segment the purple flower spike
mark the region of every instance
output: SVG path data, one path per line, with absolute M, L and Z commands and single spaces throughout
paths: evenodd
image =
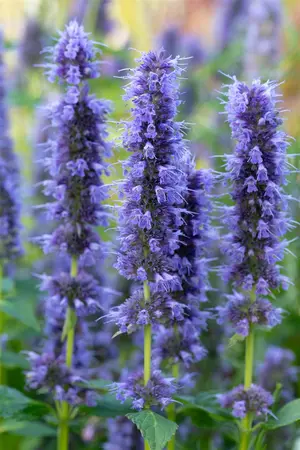
M 96 99 L 88 93 L 89 89 L 85 80 L 92 76 L 96 52 L 92 41 L 89 41 L 88 36 L 77 22 L 71 22 L 66 28 L 54 48 L 48 50 L 52 61 L 51 66 L 67 89 L 60 100 L 47 109 L 54 132 L 45 145 L 50 157 L 45 158 L 45 166 L 52 179 L 44 182 L 45 195 L 52 197 L 54 201 L 45 205 L 49 218 L 60 222 L 51 235 L 44 235 L 38 239 L 46 253 L 59 252 L 77 259 L 79 264 L 79 272 L 75 278 L 62 271 L 58 272 L 54 277 L 45 278 L 42 287 L 49 291 L 51 297 L 59 297 L 61 304 L 66 304 L 75 310 L 79 316 L 96 312 L 99 298 L 99 287 L 95 278 L 86 272 L 87 267 L 94 266 L 103 258 L 104 246 L 93 227 L 106 224 L 108 219 L 103 202 L 109 194 L 100 177 L 107 170 L 104 158 L 110 156 L 110 147 L 105 140 L 107 133 L 105 127 L 106 118 L 110 108 L 106 101 Z M 68 79 L 72 71 L 73 76 L 78 73 L 78 83 Z
M 76 21 L 72 21 L 66 26 L 64 31 L 60 33 L 60 38 L 54 47 L 45 48 L 44 52 L 48 53 L 49 63 L 45 64 L 47 76 L 50 82 L 54 82 L 57 78 L 62 82 L 68 81 L 66 83 L 77 85 L 83 80 L 90 78 L 95 78 L 99 76 L 98 65 L 95 60 L 98 50 L 96 52 L 93 41 L 89 40 L 89 34 L 84 31 L 83 26 L 79 25 Z
M 3 37 L 0 33 L 0 259 L 5 263 L 14 259 L 22 254 L 22 248 L 20 240 L 20 194 L 19 190 L 20 180 L 18 161 L 13 149 L 12 141 L 9 136 L 9 126 L 6 99 L 5 78 L 4 80 L 5 69 L 3 61 Z
M 184 325 L 177 328 L 166 328 L 162 326 L 157 330 L 155 338 L 155 346 L 153 352 L 153 358 L 156 364 L 158 365 L 163 362 L 168 362 L 172 365 L 181 362 L 187 368 L 206 357 L 207 351 L 201 344 L 199 340 L 199 333 L 195 327 L 187 320 Z
M 111 295 L 100 286 L 102 263 L 106 249 L 98 234 L 96 227 L 107 223 L 108 215 L 103 204 L 108 194 L 101 177 L 108 170 L 104 159 L 110 156 L 110 146 L 106 141 L 106 120 L 110 107 L 106 101 L 97 99 L 89 94 L 87 79 L 97 76 L 95 59 L 96 53 L 93 43 L 83 29 L 77 22 L 70 22 L 53 49 L 47 49 L 50 61 L 46 66 L 46 72 L 53 80 L 58 78 L 65 90 L 59 100 L 47 108 L 48 117 L 51 125 L 48 141 L 42 146 L 45 151 L 44 164 L 50 179 L 43 182 L 45 196 L 51 197 L 52 201 L 44 205 L 48 218 L 54 220 L 54 231 L 37 239 L 45 253 L 55 254 L 55 264 L 52 264 L 52 275 L 42 275 L 41 290 L 48 293 L 44 306 L 45 320 L 45 339 L 42 346 L 44 354 L 33 358 L 29 357 L 32 369 L 27 375 L 28 385 L 33 388 L 46 387 L 48 392 L 57 400 L 77 404 L 84 393 L 84 402 L 90 406 L 95 405 L 95 398 L 91 392 L 80 390 L 75 382 L 83 374 L 85 380 L 92 375 L 99 355 L 95 349 L 105 357 L 106 353 L 102 349 L 107 343 L 105 333 L 96 333 L 92 320 L 85 320 L 86 316 L 99 312 L 100 303 L 103 310 L 110 302 L 102 303 Z M 64 364 L 67 343 L 61 341 L 66 315 L 70 310 L 75 313 L 73 357 L 71 369 Z M 76 261 L 75 273 L 69 268 L 74 266 L 70 260 Z
M 250 87 L 233 77 L 233 84 L 228 87 L 228 100 L 225 107 L 233 137 L 237 142 L 234 155 L 226 155 L 227 163 L 226 167 L 227 171 L 226 178 L 232 186 L 232 197 L 235 206 L 225 208 L 225 220 L 229 226 L 230 232 L 226 238 L 224 249 L 229 258 L 229 265 L 223 269 L 224 278 L 233 280 L 236 284 L 251 289 L 250 284 L 256 285 L 256 291 L 258 295 L 267 295 L 270 289 L 277 288 L 281 285 L 286 284 L 286 278 L 281 275 L 278 264 L 283 259 L 285 242 L 280 240 L 284 233 L 293 226 L 287 216 L 286 209 L 287 197 L 282 187 L 286 182 L 286 176 L 289 172 L 286 159 L 286 150 L 288 145 L 286 133 L 277 129 L 283 123 L 280 114 L 281 110 L 277 106 L 279 96 L 276 92 L 277 83 L 269 82 L 263 83 L 259 80 L 254 80 Z
M 124 202 L 120 210 L 120 249 L 115 267 L 124 277 L 139 282 L 147 282 L 151 290 L 150 301 L 145 305 L 142 291 L 137 290 L 125 303 L 111 312 L 108 321 L 114 321 L 119 327 L 121 332 L 131 332 L 147 324 L 167 323 L 183 320 L 185 307 L 172 294 L 182 289 L 180 278 L 174 269 L 174 253 L 179 247 L 183 232 L 181 228 L 183 221 L 182 215 L 185 207 L 184 195 L 187 191 L 187 174 L 185 170 L 189 156 L 183 137 L 182 124 L 175 122 L 179 101 L 178 78 L 182 71 L 179 58 L 172 59 L 164 56 L 164 51 L 144 53 L 139 60 L 139 66 L 128 76 L 129 82 L 125 89 L 125 99 L 132 100 L 133 104 L 131 121 L 124 124 L 123 146 L 132 154 L 124 164 L 125 181 L 121 184 L 121 192 Z
M 174 270 L 181 282 L 182 290 L 174 293 L 174 298 L 185 306 L 185 316 L 184 321 L 177 323 L 173 329 L 160 327 L 156 333 L 154 348 L 154 355 L 159 364 L 162 360 L 167 360 L 170 365 L 180 362 L 186 367 L 206 357 L 206 351 L 200 343 L 200 335 L 202 330 L 206 328 L 206 323 L 209 313 L 200 309 L 201 304 L 207 300 L 206 294 L 210 287 L 208 281 L 208 252 L 210 241 L 210 218 L 211 204 L 209 196 L 212 185 L 211 172 L 195 171 L 192 162 L 187 169 L 188 179 L 188 188 L 184 197 L 185 201 L 185 209 L 182 215 L 183 224 L 181 228 L 182 235 L 179 246 L 174 255 L 173 262 Z
M 31 370 L 26 372 L 27 386 L 31 389 L 37 390 L 41 389 L 45 392 L 50 393 L 54 395 L 55 400 L 68 402 L 71 405 L 76 405 L 86 403 L 89 407 L 93 398 L 93 393 L 84 388 L 80 387 L 78 384 L 83 381 L 74 371 L 66 366 L 62 357 L 56 358 L 54 354 L 50 353 L 45 353 L 41 356 L 33 352 L 28 352 L 28 359 L 31 365 Z

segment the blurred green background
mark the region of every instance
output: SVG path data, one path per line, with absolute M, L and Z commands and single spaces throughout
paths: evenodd
M 236 30 L 233 19 L 226 21 L 226 1 L 217 0 L 0 0 L 0 24 L 4 33 L 6 74 L 11 131 L 15 148 L 21 160 L 23 206 L 22 215 L 25 255 L 19 263 L 15 276 L 16 282 L 14 288 L 9 285 L 5 288 L 11 299 L 19 305 L 19 315 L 14 312 L 14 317 L 9 316 L 6 324 L 10 345 L 6 354 L 7 384 L 21 390 L 25 389 L 22 370 L 27 367 L 27 362 L 19 352 L 34 343 L 40 335 L 40 327 L 36 312 L 38 300 L 36 281 L 33 274 L 42 256 L 40 250 L 30 243 L 30 237 L 37 232 L 32 205 L 39 203 L 39 195 L 33 186 L 39 178 L 37 161 L 39 157 L 37 143 L 43 141 L 44 126 L 41 107 L 58 95 L 57 89 L 44 78 L 42 69 L 34 66 L 42 61 L 39 53 L 41 48 L 52 43 L 52 39 L 70 18 L 75 18 L 84 23 L 86 30 L 92 33 L 93 39 L 106 45 L 103 49 L 102 78 L 91 81 L 91 89 L 97 96 L 112 100 L 114 109 L 109 122 L 110 139 L 116 142 L 112 164 L 125 158 L 126 154 L 119 145 L 120 132 L 117 122 L 127 116 L 128 108 L 122 99 L 122 81 L 118 69 L 132 67 L 139 52 L 163 45 L 175 55 L 182 51 L 186 57 L 194 56 L 186 61 L 188 65 L 182 84 L 185 103 L 180 107 L 179 118 L 190 124 L 188 137 L 199 167 L 212 167 L 221 170 L 221 161 L 209 157 L 231 151 L 230 132 L 222 117 L 217 114 L 221 111 L 217 91 L 226 79 L 218 71 L 248 79 L 251 57 L 247 42 L 248 20 L 239 10 L 242 1 L 236 0 L 231 14 L 241 14 L 241 26 Z M 285 81 L 281 88 L 285 104 L 285 127 L 289 135 L 295 138 L 289 150 L 293 154 L 299 152 L 300 140 L 300 50 L 300 2 L 296 0 L 281 1 L 282 11 L 281 21 L 276 27 L 278 46 L 274 60 L 262 57 L 253 70 L 258 70 L 262 77 Z M 290 348 L 296 353 L 296 364 L 300 367 L 300 266 L 299 259 L 290 254 L 284 261 L 285 270 L 294 283 L 287 293 L 282 292 L 274 301 L 288 312 L 283 323 L 272 332 L 259 334 L 256 357 L 262 362 L 266 346 L 270 343 Z M 23 450 L 40 449 L 39 437 L 24 437 L 24 431 L 22 437 L 6 433 L 2 448 Z M 224 360 L 230 360 L 238 374 L 241 367 L 241 348 L 233 348 L 224 353 Z M 299 199 L 300 176 L 294 173 L 287 188 L 291 195 Z M 109 179 L 109 183 L 122 176 L 120 165 L 116 164 Z M 294 202 L 291 209 L 295 219 L 300 221 L 299 203 Z M 294 242 L 291 249 L 294 254 L 299 257 L 300 251 L 299 242 Z M 209 376 L 202 382 L 208 389 L 213 387 Z M 271 26 L 267 17 L 263 32 L 268 34 Z M 213 362 L 207 362 L 206 370 L 217 370 Z M 299 159 L 293 157 L 290 161 L 299 168 Z M 299 232 L 297 228 L 288 239 L 297 237 Z M 103 233 L 104 240 L 113 237 L 111 233 Z M 53 448 L 51 440 L 41 448 Z M 295 394 L 300 398 L 300 381 Z

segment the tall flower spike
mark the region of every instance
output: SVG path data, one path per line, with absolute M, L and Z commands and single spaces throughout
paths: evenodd
M 55 356 L 60 347 L 54 343 L 41 358 L 49 356 L 51 369 L 53 364 L 59 368 L 55 373 L 67 373 L 69 379 L 59 390 L 55 397 L 59 401 L 58 414 L 60 421 L 59 429 L 60 449 L 64 450 L 68 444 L 68 421 L 73 412 L 66 390 L 72 381 L 77 368 L 86 366 L 90 361 L 81 358 L 82 342 L 75 335 L 81 327 L 86 331 L 83 317 L 93 314 L 98 309 L 102 291 L 99 282 L 101 265 L 106 249 L 95 228 L 99 225 L 106 225 L 108 218 L 103 201 L 107 196 L 107 191 L 100 176 L 107 170 L 104 158 L 110 156 L 110 147 L 106 140 L 106 120 L 110 107 L 107 101 L 97 99 L 89 94 L 87 80 L 99 76 L 98 64 L 95 60 L 97 51 L 82 27 L 76 21 L 72 21 L 65 28 L 55 46 L 44 51 L 48 54 L 48 61 L 44 66 L 49 80 L 53 82 L 57 80 L 66 89 L 60 99 L 48 108 L 48 112 L 54 132 L 45 145 L 46 154 L 45 165 L 51 179 L 44 182 L 44 193 L 55 200 L 44 206 L 48 213 L 48 218 L 56 220 L 57 226 L 53 232 L 38 239 L 46 253 L 64 254 L 68 263 L 50 276 L 42 275 L 42 288 L 48 291 L 49 301 L 45 304 L 49 309 L 51 300 L 55 303 L 57 313 L 61 314 L 63 326 L 62 339 L 66 341 L 65 346 L 66 357 Z M 62 327 L 60 322 L 52 309 L 53 324 L 47 323 L 48 327 Z M 32 371 L 37 372 L 40 365 L 33 365 Z M 90 403 L 90 394 L 86 400 Z M 74 388 L 70 387 L 72 394 Z
M 0 38 L 0 258 L 2 266 L 11 261 L 22 254 L 22 249 L 20 239 L 20 194 L 19 190 L 20 180 L 20 175 L 17 157 L 13 150 L 13 146 L 12 141 L 9 135 L 9 125 L 6 100 L 5 77 L 5 68 L 3 60 L 3 37 L 1 33 Z
M 110 156 L 110 147 L 105 141 L 107 134 L 105 128 L 106 116 L 110 109 L 108 102 L 94 98 L 88 94 L 88 87 L 85 80 L 97 74 L 94 60 L 96 52 L 88 36 L 76 22 L 71 22 L 61 34 L 61 38 L 53 49 L 48 49 L 53 62 L 46 64 L 46 71 L 56 75 L 61 83 L 67 83 L 66 91 L 60 100 L 52 105 L 48 110 L 52 125 L 56 132 L 53 138 L 48 140 L 46 149 L 50 154 L 45 159 L 45 165 L 52 179 L 44 182 L 45 194 L 53 197 L 55 201 L 45 205 L 49 218 L 57 220 L 59 224 L 52 234 L 45 235 L 38 239 L 46 253 L 57 251 L 77 260 L 79 264 L 79 272 L 75 277 L 62 271 L 54 277 L 45 277 L 43 285 L 51 294 L 60 298 L 62 306 L 66 304 L 76 310 L 79 316 L 95 312 L 100 289 L 95 277 L 86 271 L 103 259 L 105 248 L 94 228 L 98 225 L 106 225 L 108 217 L 102 202 L 107 196 L 107 190 L 100 177 L 106 169 L 104 158 Z M 70 73 L 77 74 L 76 78 L 70 78 Z
M 235 202 L 234 206 L 225 208 L 224 220 L 228 223 L 231 233 L 226 236 L 224 248 L 230 260 L 230 264 L 223 271 L 225 278 L 233 280 L 236 285 L 242 286 L 245 290 L 250 290 L 256 285 L 256 295 L 267 295 L 273 289 L 282 286 L 285 290 L 288 286 L 288 279 L 280 273 L 278 262 L 283 259 L 286 242 L 280 239 L 292 226 L 286 212 L 287 206 L 287 197 L 282 187 L 286 182 L 286 176 L 289 172 L 286 159 L 287 139 L 286 133 L 277 129 L 282 123 L 279 110 L 276 105 L 278 103 L 276 91 L 277 83 L 269 82 L 263 83 L 259 80 L 254 80 L 250 87 L 234 78 L 233 84 L 229 86 L 226 110 L 233 137 L 237 142 L 234 155 L 226 155 L 226 177 L 232 187 L 231 197 Z
M 207 275 L 208 269 L 208 252 L 210 237 L 210 220 L 209 215 L 211 208 L 211 203 L 208 195 L 212 185 L 212 178 L 209 171 L 195 171 L 192 163 L 188 169 L 188 188 L 184 197 L 185 201 L 185 211 L 182 215 L 183 219 L 183 224 L 181 228 L 182 234 L 179 247 L 175 252 L 173 259 L 175 269 L 181 281 L 182 290 L 173 294 L 174 298 L 186 306 L 184 324 L 178 324 L 171 328 L 160 327 L 155 337 L 154 356 L 158 362 L 167 361 L 172 366 L 180 361 L 187 367 L 205 357 L 206 351 L 199 341 L 200 331 L 206 328 L 206 320 L 209 314 L 205 311 L 200 310 L 201 303 L 206 301 L 206 295 L 209 288 Z
M 242 418 L 240 450 L 246 450 L 249 446 L 252 430 L 253 413 L 257 415 L 266 414 L 273 401 L 271 395 L 261 387 L 252 384 L 254 365 L 254 347 L 255 325 L 264 325 L 271 327 L 281 322 L 281 310 L 275 307 L 266 299 L 261 297 L 268 295 L 272 289 L 288 287 L 289 280 L 281 274 L 278 262 L 283 259 L 286 242 L 280 239 L 293 226 L 287 215 L 287 197 L 282 186 L 286 183 L 286 176 L 289 172 L 286 159 L 287 139 L 286 133 L 277 129 L 282 124 L 276 91 L 277 83 L 269 81 L 265 83 L 255 79 L 249 87 L 233 77 L 233 82 L 228 89 L 228 102 L 224 102 L 233 137 L 237 142 L 234 155 L 226 155 L 226 173 L 225 177 L 231 186 L 231 196 L 235 205 L 224 207 L 224 220 L 229 226 L 230 232 L 225 238 L 224 249 L 229 257 L 229 265 L 222 270 L 226 281 L 233 281 L 234 286 L 243 288 L 247 292 L 243 294 L 237 292 L 229 297 L 229 301 L 225 308 L 219 307 L 219 321 L 227 317 L 238 333 L 245 337 L 245 357 L 244 386 L 239 386 L 220 398 L 223 407 L 233 407 L 233 415 Z
M 124 148 L 133 153 L 124 164 L 126 178 L 121 187 L 121 192 L 125 197 L 120 213 L 120 250 L 116 265 L 120 273 L 128 279 L 150 283 L 151 301 L 144 304 L 142 291 L 136 291 L 131 298 L 118 308 L 112 311 L 110 317 L 120 328 L 121 332 L 132 331 L 147 324 L 165 323 L 171 320 L 183 320 L 183 307 L 173 299 L 171 292 L 182 289 L 179 278 L 174 272 L 174 253 L 179 246 L 181 236 L 182 214 L 185 205 L 184 194 L 187 188 L 187 176 L 184 169 L 188 154 L 182 135 L 182 124 L 174 121 L 179 102 L 178 95 L 178 77 L 182 71 L 178 59 L 165 58 L 162 51 L 157 53 L 151 52 L 142 55 L 137 69 L 129 76 L 130 82 L 126 88 L 125 99 L 133 99 L 132 122 L 125 123 Z
M 174 253 L 179 246 L 182 235 L 183 213 L 185 206 L 184 196 L 187 189 L 187 175 L 185 169 L 189 155 L 183 139 L 183 124 L 175 122 L 179 101 L 178 78 L 182 71 L 179 57 L 174 59 L 166 58 L 163 50 L 156 52 L 143 53 L 139 61 L 139 66 L 127 77 L 130 81 L 126 88 L 125 99 L 133 101 L 132 120 L 124 124 L 123 146 L 132 153 L 124 165 L 126 178 L 121 187 L 121 191 L 125 199 L 120 211 L 120 249 L 115 266 L 124 277 L 143 284 L 143 288 L 137 289 L 129 299 L 119 307 L 112 310 L 108 320 L 113 321 L 117 324 L 121 332 L 131 332 L 140 328 L 144 329 L 144 372 L 134 374 L 127 381 L 116 386 L 120 400 L 129 397 L 133 398 L 133 407 L 137 409 L 159 405 L 164 408 L 171 402 L 175 387 L 157 371 L 151 371 L 151 346 L 152 340 L 151 325 L 171 323 L 183 320 L 186 306 L 175 300 L 172 293 L 182 290 L 180 280 L 174 269 Z

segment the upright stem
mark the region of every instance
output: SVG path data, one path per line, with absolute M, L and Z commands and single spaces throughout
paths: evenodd
M 58 450 L 68 450 L 69 436 L 69 426 L 70 408 L 67 402 L 63 401 L 61 404 L 61 408 L 59 412 L 59 420 L 60 418 L 58 433 Z M 66 350 L 66 363 L 67 367 L 72 368 L 73 353 L 74 347 L 75 329 L 74 320 L 75 311 L 69 306 L 66 313 L 65 326 L 67 327 Z M 71 267 L 71 276 L 76 277 L 78 270 L 78 266 L 76 258 L 72 258 Z
M 249 334 L 246 339 L 245 360 L 244 384 L 245 390 L 249 389 L 252 383 L 253 370 L 254 350 L 254 330 L 250 327 Z M 252 414 L 248 413 L 242 422 L 242 430 L 240 446 L 240 450 L 248 450 L 251 435 L 252 419 Z
M 5 321 L 5 317 L 4 313 L 1 309 L 0 312 L 0 385 L 6 384 L 5 383 L 5 377 L 4 368 L 2 364 L 3 350 L 4 343 L 3 338 Z M 4 301 L 3 300 L 2 284 L 3 280 L 3 268 L 1 264 L 0 266 L 0 302 Z
M 168 419 L 172 421 L 176 421 L 176 408 L 175 403 L 171 403 L 167 408 L 167 415 Z M 169 450 L 175 450 L 176 442 L 176 435 L 174 434 L 169 442 L 168 441 L 167 448 Z M 175 379 L 178 379 L 179 375 L 179 365 L 175 363 L 172 367 L 172 374 Z
M 151 377 L 151 356 L 152 336 L 152 332 L 151 325 L 149 324 L 144 326 L 144 383 L 145 387 Z M 150 291 L 148 283 L 145 280 L 144 285 L 144 298 L 146 304 L 150 301 Z M 145 440 L 144 445 L 144 449 L 147 450 L 151 450 L 149 445 Z

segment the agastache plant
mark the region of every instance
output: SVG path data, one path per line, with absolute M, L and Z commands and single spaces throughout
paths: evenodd
M 273 346 L 269 346 L 266 351 L 264 361 L 258 368 L 258 377 L 261 386 L 270 391 L 275 391 L 278 383 L 282 383 L 282 387 L 280 393 L 281 398 L 285 401 L 291 401 L 295 396 L 295 385 L 300 368 L 293 365 L 296 359 L 293 351 L 279 347 Z
M 264 83 L 255 79 L 249 87 L 233 77 L 233 82 L 228 88 L 225 107 L 233 137 L 236 141 L 234 155 L 226 155 L 226 178 L 231 187 L 231 196 L 234 204 L 225 208 L 224 220 L 229 224 L 230 233 L 225 237 L 224 249 L 229 258 L 228 265 L 221 271 L 226 282 L 232 281 L 235 288 L 240 288 L 244 291 L 235 293 L 224 308 L 219 308 L 220 315 L 229 319 L 236 332 L 246 339 L 244 386 L 240 386 L 220 398 L 223 407 L 232 407 L 234 416 L 244 418 L 241 427 L 241 450 L 248 449 L 251 434 L 253 417 L 267 414 L 272 401 L 270 394 L 261 387 L 252 384 L 254 357 L 254 334 L 257 325 L 265 325 L 270 328 L 281 322 L 281 310 L 275 307 L 264 297 L 271 294 L 271 290 L 282 288 L 287 290 L 289 279 L 281 273 L 278 262 L 282 260 L 287 242 L 281 238 L 292 226 L 292 222 L 287 216 L 287 196 L 283 189 L 289 169 L 286 159 L 286 151 L 288 144 L 286 134 L 277 128 L 282 124 L 281 111 L 277 106 L 279 95 L 275 92 L 278 84 L 270 81 Z
M 183 321 L 186 306 L 175 299 L 173 293 L 182 289 L 180 277 L 175 272 L 174 254 L 179 247 L 182 232 L 181 227 L 183 223 L 182 214 L 185 206 L 184 195 L 187 189 L 187 173 L 184 171 L 188 154 L 183 137 L 182 124 L 174 121 L 179 102 L 178 85 L 178 78 L 182 71 L 179 58 L 164 57 L 164 51 L 152 52 L 142 54 L 138 66 L 129 77 L 125 98 L 133 102 L 132 120 L 124 124 L 123 146 L 132 154 L 124 164 L 126 178 L 121 188 L 125 199 L 120 211 L 120 248 L 116 267 L 122 275 L 143 285 L 135 290 L 132 296 L 119 307 L 112 310 L 108 320 L 116 322 L 121 333 L 130 333 L 140 328 L 144 328 L 144 371 L 132 375 L 127 381 L 116 387 L 120 400 L 129 397 L 134 398 L 134 407 L 140 409 L 158 405 L 163 408 L 172 402 L 172 395 L 175 391 L 172 381 L 165 380 L 159 371 L 151 371 L 151 356 L 152 326 Z
M 48 140 L 46 151 L 50 154 L 45 159 L 45 165 L 52 179 L 45 181 L 45 193 L 55 200 L 45 205 L 50 219 L 54 219 L 58 224 L 52 234 L 45 235 L 38 239 L 46 253 L 60 253 L 66 255 L 68 260 L 67 269 L 62 269 L 51 276 L 43 278 L 43 288 L 47 289 L 50 298 L 56 302 L 56 312 L 61 314 L 64 323 L 62 337 L 65 342 L 65 354 L 63 362 L 52 353 L 49 364 L 58 366 L 66 380 L 64 385 L 68 386 L 73 379 L 72 372 L 74 363 L 75 335 L 77 317 L 84 317 L 98 310 L 100 289 L 95 273 L 105 253 L 104 245 L 94 227 L 107 224 L 107 214 L 102 202 L 108 194 L 100 177 L 106 169 L 103 158 L 110 155 L 110 147 L 105 141 L 106 135 L 105 124 L 109 106 L 107 102 L 89 95 L 87 80 L 99 76 L 98 65 L 96 59 L 98 52 L 81 25 L 74 21 L 68 24 L 54 47 L 47 48 L 48 62 L 44 65 L 49 82 L 58 81 L 65 89 L 64 94 L 59 101 L 49 107 L 49 115 L 55 132 L 52 139 Z M 66 392 L 62 389 L 56 390 L 56 403 L 60 421 L 59 434 L 59 449 L 64 450 L 68 447 L 68 422 L 74 410 L 69 404 L 74 404 L 74 391 Z M 32 354 L 33 372 L 43 365 L 48 364 L 48 359 L 43 356 L 41 361 Z M 30 384 L 33 374 L 29 375 Z
M 13 144 L 9 134 L 9 124 L 6 98 L 5 75 L 5 66 L 3 60 L 3 36 L 0 32 L 0 302 L 3 298 L 2 291 L 2 280 L 9 266 L 9 264 L 22 254 L 22 248 L 20 238 L 20 193 L 19 189 L 20 185 L 20 175 L 17 157 L 13 149 Z M 5 343 L 4 333 L 5 319 L 3 312 L 0 310 L 0 357 Z M 4 371 L 2 365 L 0 365 L 0 384 L 4 384 Z
M 212 186 L 212 176 L 209 171 L 195 170 L 193 162 L 186 167 L 187 179 L 187 189 L 184 196 L 185 204 L 185 210 L 182 214 L 182 222 L 180 244 L 174 255 L 173 259 L 175 272 L 181 281 L 182 290 L 173 294 L 175 299 L 186 306 L 185 319 L 179 323 L 168 324 L 168 326 L 160 325 L 155 334 L 153 354 L 156 365 L 165 364 L 171 368 L 173 377 L 177 380 L 183 368 L 186 375 L 180 379 L 180 387 L 189 387 L 193 382 L 187 372 L 192 365 L 202 360 L 206 355 L 206 350 L 200 342 L 201 331 L 206 328 L 206 323 L 209 313 L 200 309 L 201 303 L 207 300 L 206 294 L 209 289 L 208 278 L 208 264 L 207 251 L 209 247 L 210 233 L 209 234 L 211 203 L 208 195 Z M 175 404 L 171 404 L 168 409 L 168 417 L 174 421 L 176 415 Z M 168 447 L 171 450 L 175 448 L 174 436 Z

